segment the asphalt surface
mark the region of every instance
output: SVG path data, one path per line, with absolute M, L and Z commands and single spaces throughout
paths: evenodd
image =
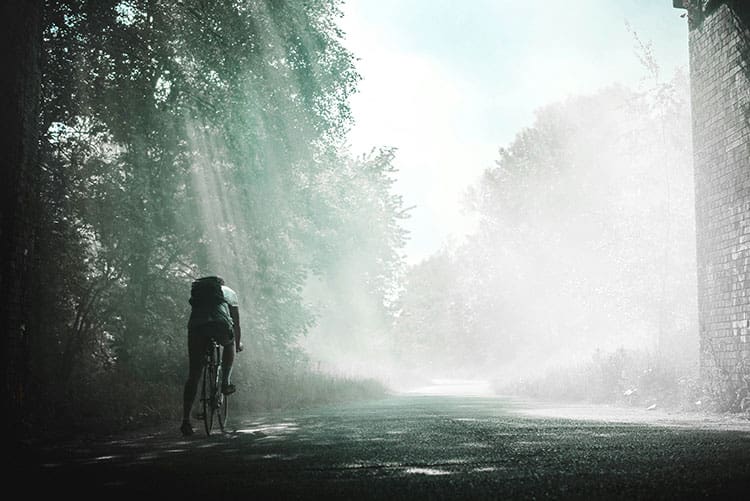
M 206 437 L 196 425 L 196 435 L 184 440 L 179 434 L 177 422 L 170 429 L 115 437 L 35 445 L 29 462 L 18 463 L 5 473 L 30 496 L 51 493 L 60 498 L 111 498 L 238 499 L 562 499 L 688 499 L 693 498 L 750 499 L 750 432 L 709 427 L 609 420 L 559 418 L 546 408 L 544 416 L 534 416 L 534 409 L 504 398 L 442 396 L 400 396 L 377 401 L 235 418 L 231 432 Z M 27 474 L 30 482 L 18 483 Z

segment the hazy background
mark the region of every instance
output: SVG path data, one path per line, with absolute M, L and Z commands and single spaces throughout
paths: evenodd
M 305 341 L 306 350 L 325 367 L 345 373 L 378 375 L 397 388 L 441 377 L 493 379 L 501 388 L 564 370 L 572 388 L 596 373 L 611 371 L 615 392 L 635 387 L 643 375 L 667 369 L 693 376 L 697 357 L 697 316 L 686 21 L 670 2 L 585 0 L 578 2 L 440 2 L 352 1 L 343 6 L 344 44 L 354 53 L 362 80 L 351 100 L 354 123 L 347 137 L 353 154 L 384 145 L 395 147 L 395 190 L 411 210 L 403 224 L 410 236 L 404 249 L 405 265 L 389 325 L 354 320 L 342 333 L 322 320 Z
M 481 0 L 469 4 L 447 0 L 429 1 L 355 0 L 344 3 L 341 26 L 345 33 L 344 43 L 357 57 L 356 66 L 363 78 L 351 100 L 354 123 L 348 138 L 355 153 L 363 153 L 376 146 L 387 145 L 399 149 L 394 164 L 398 170 L 396 188 L 404 197 L 406 206 L 415 206 L 406 225 L 412 234 L 405 253 L 412 264 L 435 252 L 450 235 L 459 238 L 472 227 L 472 218 L 462 213 L 463 191 L 496 160 L 498 147 L 507 145 L 521 128 L 531 125 L 537 108 L 569 96 L 593 92 L 616 81 L 639 89 L 647 76 L 637 54 L 638 46 L 631 31 L 635 31 L 642 41 L 652 44 L 662 77 L 668 80 L 677 68 L 688 68 L 687 22 L 669 1 L 633 0 L 595 0 L 526 2 Z
M 39 292 L 30 308 L 27 389 L 41 430 L 53 423 L 128 425 L 139 420 L 171 418 L 179 410 L 187 363 L 185 343 L 190 283 L 199 276 L 219 273 L 239 295 L 245 348 L 234 372 L 239 412 L 383 396 L 387 389 L 412 389 L 439 377 L 490 381 L 495 391 L 537 396 L 640 401 L 684 394 L 694 403 L 697 345 L 694 231 L 686 20 L 665 1 L 423 2 L 310 0 L 305 2 L 101 0 L 46 0 L 43 23 L 36 239 L 29 288 Z

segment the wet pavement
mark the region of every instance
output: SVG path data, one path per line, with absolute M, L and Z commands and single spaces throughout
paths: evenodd
M 376 401 L 251 416 L 243 420 L 235 419 L 230 432 L 207 437 L 197 425 L 195 437 L 181 438 L 177 422 L 169 429 L 105 439 L 73 441 L 34 447 L 31 464 L 23 464 L 10 475 L 30 475 L 30 495 L 51 491 L 61 496 L 120 498 L 169 494 L 187 499 L 216 495 L 220 498 L 269 499 L 521 499 L 540 498 L 623 499 L 750 498 L 750 427 L 724 427 L 692 421 L 648 419 L 612 411 L 601 420 L 593 413 L 566 413 L 498 397 L 477 396 L 407 395 Z

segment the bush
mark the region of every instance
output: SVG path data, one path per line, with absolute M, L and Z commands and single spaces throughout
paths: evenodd
M 382 383 L 373 379 L 364 379 L 326 373 L 311 369 L 306 363 L 290 368 L 277 364 L 256 360 L 251 363 L 238 380 L 237 406 L 247 413 L 275 409 L 307 407 L 345 401 L 350 401 L 383 397 L 389 392 Z
M 665 408 L 684 410 L 696 410 L 706 407 L 705 391 L 700 383 L 696 367 L 685 365 L 669 365 L 646 352 L 631 350 L 619 349 L 611 353 L 595 352 L 590 360 L 577 365 L 552 368 L 539 377 L 523 379 L 510 383 L 496 383 L 496 392 L 554 401 L 626 405 L 648 407 L 655 405 Z
M 77 375 L 75 384 L 56 384 L 43 388 L 44 394 L 39 401 L 44 403 L 32 413 L 35 419 L 28 424 L 37 439 L 58 438 L 66 436 L 99 435 L 171 423 L 179 423 L 182 416 L 182 399 L 184 379 L 173 375 L 161 379 L 147 380 L 122 370 L 110 369 Z M 237 364 L 237 375 L 233 378 L 239 388 L 232 401 L 233 413 L 237 416 L 254 412 L 278 409 L 299 408 L 331 403 L 384 397 L 388 391 L 379 381 L 340 376 L 318 372 L 305 365 L 290 368 L 279 362 L 254 360 L 249 357 Z

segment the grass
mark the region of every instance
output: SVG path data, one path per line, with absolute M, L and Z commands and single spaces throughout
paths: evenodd
M 236 399 L 238 408 L 248 413 L 267 410 L 308 407 L 333 403 L 378 398 L 387 395 L 387 388 L 377 380 L 348 377 L 324 373 L 305 368 L 286 370 L 282 368 L 265 366 L 252 370 L 249 378 L 239 382 L 239 390 Z
M 93 376 L 81 377 L 76 383 L 65 388 L 52 384 L 35 400 L 34 407 L 29 409 L 29 418 L 26 425 L 28 435 L 39 439 L 108 434 L 117 432 L 158 426 L 170 423 L 179 423 L 182 415 L 182 396 L 184 380 L 177 375 L 162 381 L 156 378 L 147 380 L 115 371 L 103 371 Z M 233 380 L 239 389 L 231 399 L 234 415 L 272 410 L 309 407 L 325 404 L 383 397 L 387 392 L 386 386 L 375 380 L 346 377 L 317 372 L 305 366 L 290 368 L 281 364 L 265 363 L 254 363 L 239 367 Z
M 575 365 L 552 368 L 540 376 L 521 379 L 507 383 L 495 383 L 496 392 L 551 401 L 620 405 L 647 408 L 654 406 L 659 408 L 686 411 L 719 410 L 720 405 L 710 388 L 700 381 L 697 365 L 678 364 L 659 359 L 646 352 L 621 349 L 609 353 L 597 352 L 587 361 Z

